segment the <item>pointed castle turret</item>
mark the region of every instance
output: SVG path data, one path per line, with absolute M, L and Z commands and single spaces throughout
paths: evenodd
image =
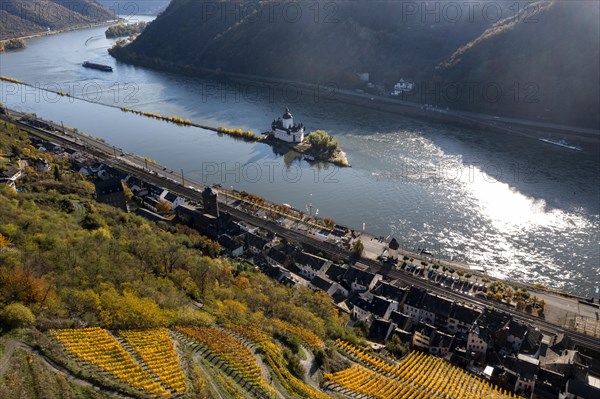
M 292 115 L 288 107 L 286 107 L 284 115 L 280 118 L 272 123 L 272 132 L 273 137 L 283 141 L 294 143 L 301 143 L 304 139 L 304 124 L 294 124 Z

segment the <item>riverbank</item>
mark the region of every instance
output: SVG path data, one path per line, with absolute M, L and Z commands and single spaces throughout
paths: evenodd
M 71 27 L 58 30 L 55 30 L 40 32 L 14 38 L 8 38 L 5 40 L 16 39 L 20 39 L 24 40 L 54 35 L 68 32 L 104 26 L 109 26 L 119 22 L 119 18 L 114 20 L 107 21 L 94 24 L 86 24 L 76 25 Z
M 7 39 L 9 40 L 4 40 L 0 41 L 0 53 L 7 51 L 9 51 L 23 49 L 26 47 L 26 41 L 23 39 Z
M 283 85 L 287 88 L 293 88 L 298 96 L 305 96 L 327 102 L 338 102 L 389 113 L 397 114 L 427 121 L 479 130 L 527 137 L 532 139 L 547 138 L 559 138 L 566 134 L 572 139 L 587 143 L 600 144 L 600 130 L 567 126 L 528 120 L 453 110 L 445 110 L 428 107 L 423 107 L 423 104 L 399 100 L 388 97 L 356 92 L 352 90 L 334 87 L 329 83 L 324 85 L 246 74 L 210 69 L 198 66 L 182 65 L 170 62 L 133 56 L 125 53 L 122 47 L 115 46 L 108 51 L 118 61 L 152 69 L 193 76 L 201 76 L 220 79 L 224 78 L 237 82 L 250 84 Z

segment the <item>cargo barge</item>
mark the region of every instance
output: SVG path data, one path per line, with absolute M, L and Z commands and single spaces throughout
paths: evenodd
M 86 62 L 83 62 L 82 66 L 88 68 L 95 69 L 107 72 L 112 72 L 113 70 L 114 69 L 110 66 L 101 64 L 93 63 L 88 61 L 84 61 Z

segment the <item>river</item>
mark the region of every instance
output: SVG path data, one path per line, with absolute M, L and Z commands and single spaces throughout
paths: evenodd
M 0 75 L 11 76 L 24 82 L 86 98 L 89 103 L 6 82 L 1 83 L 0 101 L 17 110 L 35 113 L 44 118 L 65 123 L 125 149 L 149 157 L 196 180 L 245 190 L 305 211 L 311 204 L 313 211 L 357 230 L 365 223 L 367 231 L 376 235 L 395 236 L 405 248 L 429 247 L 436 255 L 483 266 L 491 275 L 558 288 L 589 296 L 600 283 L 600 163 L 597 147 L 585 143 L 580 153 L 534 140 L 447 126 L 342 104 L 326 91 L 299 95 L 293 86 L 274 85 L 267 89 L 260 85 L 245 85 L 160 72 L 120 63 L 111 58 L 106 51 L 115 41 L 104 38 L 104 26 L 28 40 L 27 49 L 0 54 Z M 107 104 L 178 116 L 209 126 L 223 126 L 264 132 L 288 105 L 297 122 L 303 122 L 309 130 L 323 129 L 333 134 L 347 154 L 353 168 L 340 169 L 329 165 L 312 165 L 289 154 L 276 154 L 270 146 L 259 143 L 247 143 L 197 128 L 181 127 L 100 105 Z M 85 60 L 111 65 L 115 72 L 107 73 L 80 67 Z

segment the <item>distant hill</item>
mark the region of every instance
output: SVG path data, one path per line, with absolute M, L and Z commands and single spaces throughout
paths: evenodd
M 432 74 L 432 80 L 448 84 L 454 82 L 480 82 L 482 87 L 474 92 L 481 97 L 486 84 L 489 88 L 482 101 L 471 101 L 466 95 L 451 105 L 476 111 L 508 114 L 533 119 L 538 118 L 552 120 L 566 124 L 583 125 L 599 127 L 600 89 L 600 3 L 591 1 L 556 1 L 542 3 L 536 13 L 523 13 L 516 17 L 505 20 L 493 26 L 476 39 L 461 47 L 436 67 Z M 503 92 L 499 96 L 497 87 Z
M 441 60 L 461 45 L 475 38 L 491 25 L 481 18 L 474 22 L 462 21 L 460 29 L 450 23 L 435 24 L 423 23 L 420 17 L 408 16 L 404 22 L 399 17 L 403 12 L 402 1 L 379 1 L 376 5 L 364 0 L 343 2 L 285 1 L 276 6 L 271 2 L 260 1 L 260 8 L 245 7 L 238 2 L 202 0 L 174 0 L 165 12 L 121 55 L 139 61 L 157 59 L 165 63 L 172 62 L 184 67 L 199 67 L 274 77 L 313 81 L 333 80 L 345 84 L 355 82 L 355 72 L 370 72 L 372 79 L 393 82 L 403 76 L 413 75 L 426 66 Z
M 169 4 L 171 0 L 139 0 L 135 1 L 119 0 L 96 0 L 101 4 L 112 12 L 122 16 L 145 15 L 157 15 L 161 12 L 164 11 Z
M 93 0 L 0 0 L 0 40 L 18 37 L 45 32 L 49 30 L 61 30 L 111 20 L 115 17 L 111 12 Z
M 173 0 L 169 7 L 130 45 L 112 50 L 113 55 L 123 61 L 159 68 L 194 73 L 217 70 L 315 83 L 329 81 L 346 88 L 365 88 L 356 75 L 367 71 L 375 90 L 386 95 L 400 78 L 416 81 L 417 95 L 410 100 L 460 109 L 544 119 L 577 125 L 596 126 L 599 118 L 590 111 L 598 101 L 597 80 L 591 75 L 598 72 L 598 2 L 585 1 L 499 2 L 429 2 L 371 1 L 322 2 L 307 1 L 259 2 L 250 7 L 234 1 L 192 0 Z M 476 81 L 483 86 L 496 82 L 503 91 L 501 100 L 489 101 L 493 94 L 490 90 L 485 101 L 441 97 L 432 99 L 430 95 L 419 95 L 438 84 L 437 97 L 448 82 L 462 86 Z M 519 84 L 518 94 L 531 100 L 540 97 L 537 103 L 515 102 L 508 94 L 515 84 Z

